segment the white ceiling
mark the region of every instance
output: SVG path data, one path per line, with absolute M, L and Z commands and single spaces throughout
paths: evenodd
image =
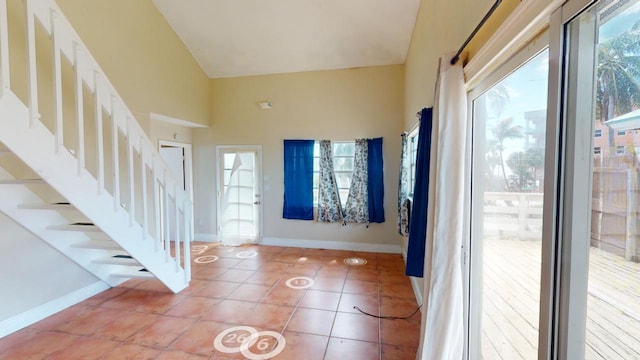
M 203 70 L 212 78 L 323 70 L 404 63 L 411 38 L 420 0 L 178 0 L 153 0 L 153 2 L 199 63 Z

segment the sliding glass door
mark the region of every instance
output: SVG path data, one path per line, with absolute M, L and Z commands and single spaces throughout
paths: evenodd
M 469 93 L 473 126 L 473 145 L 471 231 L 469 250 L 468 334 L 467 353 L 469 359 L 640 359 L 640 0 L 566 0 L 551 16 L 549 29 L 501 66 Z
M 548 50 L 531 46 L 512 59 L 503 69 L 470 94 L 472 99 L 473 129 L 472 221 L 470 271 L 470 358 L 499 359 L 536 359 L 538 355 L 538 344 L 540 297 L 540 281 L 544 184 L 545 175 L 544 166 L 547 108 Z
M 564 174 L 561 184 L 563 222 L 560 234 L 561 248 L 561 285 L 558 297 L 558 350 L 561 358 L 612 359 L 640 359 L 640 226 L 638 221 L 640 210 L 640 3 L 636 0 L 601 1 L 581 12 L 575 17 L 567 10 L 563 15 L 564 24 L 562 29 L 566 61 L 559 70 L 565 80 L 562 89 L 562 122 L 565 128 L 564 140 L 566 151 L 561 159 L 561 170 Z

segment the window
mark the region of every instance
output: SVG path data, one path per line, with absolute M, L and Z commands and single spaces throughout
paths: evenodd
M 409 183 L 410 188 L 409 191 L 409 196 L 413 196 L 414 187 L 415 187 L 416 168 L 417 158 L 418 136 L 418 132 L 417 128 L 411 136 L 410 134 L 409 143 L 410 162 Z
M 600 129 L 595 129 L 595 133 L 594 136 L 597 137 L 601 137 L 602 135 L 602 130 Z
M 619 130 L 617 133 L 617 135 L 622 136 L 626 134 L 626 131 L 624 130 Z
M 332 142 L 332 151 L 334 166 L 334 171 L 342 205 L 345 206 L 351 183 L 354 168 L 355 142 L 351 141 L 352 142 Z M 320 148 L 319 144 L 317 141 L 314 146 L 314 165 L 313 188 L 314 204 L 317 204 L 318 200 L 319 172 Z
M 593 155 L 600 155 L 601 153 L 601 147 L 594 147 L 593 153 L 595 154 Z
M 623 155 L 625 152 L 625 150 L 624 146 L 617 146 L 616 151 L 616 155 Z

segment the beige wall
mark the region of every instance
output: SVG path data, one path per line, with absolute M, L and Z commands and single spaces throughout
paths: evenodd
M 0 212 L 0 226 L 3 234 L 0 239 L 0 305 L 0 323 L 61 297 L 95 283 L 99 280 L 53 248 Z M 4 333 L 5 329 L 1 329 L 0 333 Z
M 416 121 L 415 113 L 424 107 L 433 106 L 439 56 L 450 53 L 455 53 L 496 0 L 422 0 L 405 66 L 405 129 L 409 130 L 415 125 Z M 497 10 L 469 44 L 466 48 L 469 60 L 474 55 L 520 2 L 516 0 L 504 0 L 499 6 Z
M 264 237 L 387 244 L 397 244 L 396 223 L 397 180 L 402 113 L 404 66 L 396 65 L 378 67 L 211 80 L 212 114 L 211 129 L 194 129 L 195 209 L 196 233 L 216 234 L 216 167 L 215 154 L 217 145 L 261 145 L 263 150 L 263 175 L 265 180 L 264 209 Z M 368 229 L 363 225 L 320 224 L 313 222 L 282 219 L 283 185 L 283 139 L 327 139 L 340 141 L 383 136 L 385 169 L 385 207 L 386 223 L 371 225 Z M 272 101 L 273 109 L 259 110 L 257 103 L 261 101 Z
M 62 10 L 145 130 L 150 133 L 149 113 L 152 112 L 204 125 L 209 124 L 209 91 L 208 78 L 180 40 L 150 0 L 57 0 Z

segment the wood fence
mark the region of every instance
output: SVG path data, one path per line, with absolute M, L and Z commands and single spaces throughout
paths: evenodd
M 640 262 L 640 233 L 638 225 L 638 217 L 640 213 L 639 205 L 637 200 L 640 195 L 640 189 L 638 185 L 639 174 L 635 168 L 594 168 L 593 184 L 591 234 L 591 246 L 604 250 L 623 257 L 629 261 Z

